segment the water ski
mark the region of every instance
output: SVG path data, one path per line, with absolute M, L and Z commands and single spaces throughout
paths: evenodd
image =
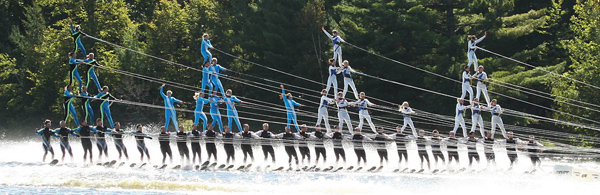
M 211 164 L 206 168 L 209 169 L 214 169 L 214 167 L 218 164 L 215 162 Z
M 432 173 L 436 173 L 440 170 L 438 169 L 436 169 L 432 171 Z
M 339 171 L 343 169 L 343 167 L 338 167 L 337 169 L 332 172 L 336 172 Z
M 54 159 L 48 164 L 53 165 L 55 165 L 59 162 L 58 159 Z
M 136 166 L 136 163 L 133 163 L 129 166 L 132 168 Z
M 146 164 L 147 166 L 147 163 L 143 163 L 137 168 L 143 168 Z
M 106 167 L 107 166 L 109 166 L 110 162 L 106 162 L 102 164 L 102 165 Z
M 95 165 L 100 166 L 104 165 L 102 164 L 104 163 L 98 163 Z
M 335 167 L 332 166 L 330 166 L 324 169 L 322 170 L 325 172 L 330 171 Z
M 271 167 L 272 166 L 268 165 L 261 171 L 265 171 Z M 260 165 L 258 168 L 260 169 Z
M 316 172 L 318 172 L 322 169 L 318 168 L 315 168 L 314 171 Z
M 180 169 L 181 167 L 181 165 L 176 165 L 176 166 L 171 169 Z
M 408 170 L 408 168 L 404 168 L 401 172 L 404 172 Z
M 113 161 L 110 161 L 107 167 L 111 167 L 115 165 L 117 162 L 116 160 L 111 160 Z
M 226 167 L 226 170 L 229 170 L 234 167 L 234 165 L 230 165 Z
M 194 168 L 195 170 L 199 170 L 200 166 L 201 165 L 195 165 Z
M 378 167 L 374 166 L 372 167 L 366 171 L 371 172 L 377 169 L 377 168 Z
M 462 168 L 457 171 L 458 172 L 462 172 L 466 170 L 466 168 Z
M 383 166 L 379 166 L 381 167 L 378 167 L 376 171 L 378 171 L 382 170 Z
M 350 171 L 355 167 L 351 166 L 346 169 L 349 171 Z
M 245 166 L 243 165 L 239 167 L 238 166 L 237 170 L 240 171 L 245 169 Z
M 119 165 L 119 167 L 124 165 L 125 163 L 126 162 L 121 162 Z
M 363 169 L 363 167 L 359 167 L 354 171 L 357 172 Z
M 284 169 L 283 165 L 282 167 L 280 167 L 276 169 L 272 170 L 275 171 L 280 171 Z
M 415 169 L 411 169 L 410 172 L 410 173 L 414 173 L 416 170 Z
M 218 169 L 222 169 L 226 167 L 226 166 L 227 165 L 223 164 L 219 166 Z
M 200 168 L 201 171 L 203 171 L 207 169 L 209 167 L 206 165 L 202 165 Z
M 245 169 L 250 169 L 248 168 L 252 167 L 252 164 L 249 164 L 245 166 Z
M 207 166 L 208 166 L 210 162 L 209 161 L 205 161 L 201 166 L 204 166 L 202 167 Z
M 397 173 L 401 170 L 398 169 L 395 169 L 394 168 L 393 173 Z
M 438 173 L 443 173 L 447 170 L 442 170 Z
M 290 167 L 285 171 L 292 171 L 293 169 L 294 168 Z
M 424 169 L 420 169 L 417 173 L 423 173 L 424 171 Z

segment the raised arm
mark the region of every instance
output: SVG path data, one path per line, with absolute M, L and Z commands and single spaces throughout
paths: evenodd
M 332 36 L 326 31 L 324 27 L 322 27 L 322 30 L 329 38 L 333 40 L 334 39 L 333 36 Z
M 164 83 L 160 88 L 160 93 L 163 98 L 166 99 L 167 96 L 164 94 L 163 89 L 165 85 Z

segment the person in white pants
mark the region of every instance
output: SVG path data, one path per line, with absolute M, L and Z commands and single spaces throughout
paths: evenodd
M 359 118 L 360 120 L 358 128 L 362 129 L 364 120 L 365 118 L 369 124 L 370 127 L 375 134 L 377 134 L 377 131 L 374 124 L 373 123 L 369 113 L 368 107 L 370 106 L 374 106 L 377 104 L 372 103 L 367 99 L 365 98 L 366 96 L 364 92 L 360 92 L 360 99 L 357 101 L 350 103 L 353 106 L 358 106 L 359 112 Z
M 482 137 L 485 137 L 484 126 L 483 120 L 481 114 L 483 110 L 483 107 L 480 106 L 477 98 L 475 98 L 470 108 L 472 111 L 472 127 L 470 132 L 475 132 L 476 130 L 477 125 L 479 125 L 480 129 L 480 134 L 481 132 Z
M 498 126 L 502 132 L 502 135 L 506 138 L 507 138 L 506 133 L 503 122 L 500 116 L 503 112 L 503 111 L 500 105 L 498 104 L 496 99 L 493 99 L 491 102 L 492 107 L 491 110 L 492 115 L 491 124 L 491 133 L 493 138 L 494 136 L 496 126 Z
M 333 30 L 332 32 L 333 36 L 326 31 L 324 27 L 322 27 L 323 32 L 332 40 L 333 46 L 333 59 L 334 61 L 332 63 L 338 62 L 339 66 L 342 66 L 342 51 L 341 44 L 345 42 L 339 35 L 338 31 L 337 30 Z
M 338 124 L 340 131 L 343 130 L 343 125 L 345 121 L 347 125 L 350 133 L 352 134 L 354 133 L 349 114 L 348 113 L 347 109 L 348 103 L 341 93 L 342 92 L 339 92 L 338 97 L 338 99 L 336 99 L 336 104 L 338 108 L 338 112 L 339 124 Z
M 477 48 L 476 44 L 480 42 L 487 36 L 487 32 L 485 32 L 483 37 L 482 37 L 478 39 L 477 38 L 475 35 L 469 35 L 470 40 L 468 42 L 468 48 L 467 52 L 468 60 L 468 65 L 466 65 L 470 67 L 474 62 L 475 66 L 478 66 L 477 58 L 475 54 L 475 52 Z
M 453 131 L 456 135 L 457 128 L 458 130 L 459 125 L 462 127 L 463 131 L 463 136 L 466 137 L 468 136 L 467 133 L 465 122 L 463 116 L 464 111 L 468 108 L 463 105 L 464 104 L 464 100 L 460 98 L 458 98 L 457 101 L 455 119 L 455 124 L 453 130 Z
M 342 74 L 344 78 L 344 85 L 343 96 L 340 97 L 344 97 L 348 90 L 348 87 L 349 85 L 352 89 L 354 93 L 355 98 L 358 100 L 359 98 L 356 87 L 354 83 L 352 78 L 353 74 L 358 73 L 352 69 L 349 65 L 349 62 L 346 60 L 344 60 L 343 64 L 344 66 L 342 70 Z
M 322 96 L 320 100 L 320 103 L 318 111 L 318 119 L 316 125 L 318 126 L 320 125 L 322 120 L 324 121 L 327 131 L 329 132 L 331 131 L 330 126 L 328 120 L 328 116 L 327 105 L 332 104 L 336 101 L 335 100 L 327 97 L 327 93 L 326 89 L 323 89 L 321 92 Z
M 470 102 L 473 102 L 473 90 L 471 86 L 470 80 L 471 80 L 470 68 L 469 66 L 465 66 L 462 75 L 462 90 L 461 99 L 464 99 L 466 96 L 467 91 L 469 94 L 469 98 Z
M 340 74 L 342 71 L 342 67 L 340 66 L 336 66 L 335 64 L 335 60 L 333 59 L 329 59 L 330 66 L 329 67 L 329 75 L 327 83 L 326 92 L 328 93 L 329 91 L 331 86 L 333 86 L 334 94 L 334 98 L 337 98 L 338 90 L 337 74 Z
M 413 122 L 411 118 L 411 115 L 417 115 L 417 113 L 413 111 L 410 107 L 408 102 L 406 100 L 399 108 L 399 113 L 400 111 L 403 115 L 404 119 L 404 123 L 400 131 L 402 133 L 407 126 L 408 125 L 411 127 L 413 135 L 416 136 L 418 136 L 417 132 L 414 126 Z
M 480 100 L 480 96 L 482 92 L 484 96 L 488 107 L 490 107 L 490 100 L 487 89 L 486 84 L 489 80 L 491 80 L 484 71 L 484 67 L 483 66 L 479 66 L 478 68 L 478 72 L 471 78 L 477 79 L 477 88 L 476 98 Z

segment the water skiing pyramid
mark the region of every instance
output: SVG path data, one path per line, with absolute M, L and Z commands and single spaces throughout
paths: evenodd
M 59 137 L 62 147 L 70 149 L 68 135 L 81 137 L 85 153 L 89 151 L 91 160 L 91 139 L 95 138 L 100 151 L 107 152 L 107 136 L 113 137 L 119 152 L 124 151 L 123 135 L 130 134 L 134 136 L 143 161 L 144 154 L 149 155 L 144 140 L 157 137 L 163 152 L 163 165 L 167 154 L 171 153 L 169 142 L 172 137 L 176 140 L 180 154 L 189 159 L 187 142 L 191 140 L 193 157 L 200 149 L 199 140 L 206 140 L 206 149 L 209 156 L 214 155 L 215 163 L 198 165 L 196 169 L 215 169 L 217 140 L 221 141 L 228 157 L 227 162 L 233 157 L 235 141 L 242 141 L 241 149 L 245 157 L 249 154 L 253 160 L 251 144 L 260 144 L 266 159 L 269 154 L 275 162 L 272 143 L 264 140 L 280 140 L 289 157 L 290 171 L 293 156 L 297 166 L 299 162 L 295 147 L 300 151 L 303 162 L 306 156 L 310 160 L 309 142 L 313 146 L 318 159 L 320 155 L 325 156 L 325 141 L 332 141 L 337 162 L 341 156 L 345 162 L 345 154 L 341 144 L 350 141 L 358 159 L 358 170 L 362 161 L 366 165 L 365 144 L 375 148 L 381 160 L 381 166 L 371 168 L 366 171 L 380 171 L 388 157 L 386 142 L 396 142 L 401 162 L 403 156 L 407 158 L 410 144 L 414 143 L 421 162 L 421 172 L 426 161 L 430 170 L 427 148 L 431 148 L 435 161 L 458 160 L 459 147 L 466 146 L 470 166 L 474 160 L 479 161 L 476 145 L 483 145 L 487 161 L 494 161 L 494 146 L 504 144 L 512 167 L 517 157 L 517 151 L 527 151 L 534 166 L 539 166 L 541 153 L 544 147 L 532 134 L 540 134 L 549 140 L 569 133 L 504 124 L 501 115 L 507 115 L 595 130 L 599 130 L 595 125 L 563 121 L 502 108 L 496 99 L 491 99 L 486 86 L 492 84 L 519 89 L 525 88 L 488 78 L 483 65 L 479 65 L 476 54 L 479 50 L 534 68 L 540 68 L 476 46 L 487 37 L 487 32 L 479 38 L 474 35 L 468 36 L 467 47 L 468 64 L 464 67 L 460 80 L 454 79 L 389 58 L 352 44 L 343 39 L 337 30 L 328 31 L 322 27 L 323 32 L 331 40 L 333 57 L 328 60 L 327 83 L 322 83 L 241 58 L 213 47 L 208 34 L 204 34 L 200 50 L 204 60 L 200 69 L 144 53 L 85 34 L 79 25 L 73 26 L 71 21 L 70 31 L 75 49 L 69 53 L 69 82 L 64 90 L 64 121 L 60 122 L 61 128 L 52 131 L 50 120 L 44 121 L 45 127 L 36 131 L 43 139 L 45 154 L 53 152 L 50 142 L 52 136 Z M 203 73 L 199 87 L 107 67 L 96 61 L 94 53 L 87 53 L 82 43 L 83 37 L 171 64 Z M 460 97 L 387 79 L 352 69 L 350 65 L 351 57 L 342 58 L 342 48 L 346 45 L 400 65 L 406 66 L 460 84 L 462 88 Z M 364 90 L 358 90 L 352 78 L 361 76 L 457 100 L 454 117 L 411 108 L 408 101 L 392 102 L 372 97 L 373 102 L 368 99 Z M 118 99 L 109 92 L 109 86 L 101 86 L 96 68 L 154 83 L 162 84 L 159 90 L 164 102 L 164 106 Z M 144 133 L 143 126 L 138 125 L 136 131 L 123 131 L 118 122 L 114 122 L 110 108 L 113 103 L 161 109 L 165 109 L 165 122 L 159 134 Z M 211 53 L 211 49 L 238 60 L 323 87 L 319 97 L 315 91 L 287 83 L 279 82 L 222 67 Z M 270 102 L 234 95 L 232 90 L 224 87 L 221 78 L 279 95 L 283 102 Z M 433 130 L 428 137 L 424 129 L 416 129 L 413 119 L 446 126 L 454 120 L 454 125 L 448 136 L 441 136 L 438 130 Z M 178 108 L 175 104 L 194 104 L 175 98 L 172 91 L 163 89 L 167 86 L 192 91 L 196 106 L 195 110 Z M 272 111 L 274 121 L 248 117 L 251 113 L 238 112 L 237 105 L 250 108 Z M 597 155 L 596 151 L 579 151 L 559 142 L 554 142 L 553 150 L 582 156 Z M 194 125 L 187 128 L 177 122 L 177 111 L 194 113 Z M 402 115 L 403 126 L 386 116 L 371 116 L 371 109 L 385 114 Z M 240 120 L 263 122 L 262 130 L 254 132 Z M 73 100 L 77 98 L 82 99 L 85 118 L 79 119 Z M 285 125 L 285 132 L 277 134 L 270 131 L 268 123 Z M 290 92 L 319 100 L 318 102 L 296 101 Z M 96 119 L 90 101 L 100 101 L 100 118 Z M 312 166 L 303 170 L 317 170 L 338 171 L 343 167 L 318 167 Z M 553 72 L 539 69 L 596 89 L 600 88 Z M 337 119 L 328 115 L 331 110 L 337 111 L 338 124 L 330 125 L 329 121 Z M 84 86 L 78 67 L 85 68 L 87 81 Z M 298 121 L 298 115 L 317 119 L 316 123 L 309 121 Z M 261 79 L 266 82 L 258 82 L 238 77 L 233 74 Z M 209 104 L 210 122 L 203 110 L 204 104 Z M 350 114 L 358 114 L 359 119 L 358 126 L 351 119 Z M 74 129 L 66 128 L 70 118 L 78 127 Z M 89 88 L 91 81 L 99 93 L 92 95 Z M 316 112 L 295 110 L 303 106 L 314 109 Z M 225 110 L 228 124 L 223 124 L 221 110 Z M 500 128 L 502 139 L 496 139 L 495 128 Z M 491 115 L 491 122 L 482 120 L 485 113 Z M 467 111 L 473 120 L 466 122 L 464 118 Z M 343 89 L 337 85 L 340 75 L 343 80 Z M 237 169 L 247 170 L 253 164 L 248 164 Z M 373 133 L 363 133 L 363 127 L 371 129 Z M 177 131 L 168 132 L 171 122 Z M 528 89 L 525 93 L 537 94 L 536 90 Z M 219 169 L 233 169 L 232 165 L 219 167 Z M 442 151 L 442 145 L 446 147 L 447 159 Z M 397 172 L 408 170 L 398 166 Z M 478 126 L 481 137 L 475 136 Z M 462 137 L 455 136 L 460 127 L 463 132 L 458 132 Z M 405 128 L 411 128 L 410 134 L 405 132 Z M 76 58 L 81 53 L 86 59 Z M 295 89 L 286 92 L 286 86 Z M 499 93 L 502 97 L 515 98 Z M 564 97 L 567 101 L 578 101 Z M 518 100 L 533 105 L 538 104 Z M 273 170 L 283 170 L 281 166 Z M 237 129 L 234 134 L 234 122 Z M 103 124 L 108 120 L 108 127 Z M 376 125 L 373 120 L 381 122 Z M 106 165 L 112 166 L 116 161 Z M 472 74 L 471 67 L 476 70 Z

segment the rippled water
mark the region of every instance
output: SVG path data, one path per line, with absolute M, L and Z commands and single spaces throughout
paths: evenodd
M 82 148 L 77 139 L 71 139 L 75 159 L 53 166 L 41 162 L 42 150 L 40 137 L 28 138 L 1 138 L 0 143 L 0 194 L 113 194 L 117 192 L 124 194 L 278 194 L 286 193 L 297 194 L 377 194 L 384 193 L 433 194 L 471 194 L 476 193 L 497 194 L 502 193 L 519 194 L 530 193 L 537 194 L 544 193 L 557 194 L 561 193 L 584 192 L 593 193 L 600 189 L 600 182 L 584 180 L 553 173 L 553 165 L 559 164 L 590 167 L 598 170 L 598 164 L 591 162 L 556 162 L 544 159 L 542 169 L 533 174 L 523 174 L 531 168 L 528 159 L 522 160 L 514 170 L 508 171 L 508 159 L 498 150 L 498 167 L 485 168 L 487 163 L 483 162 L 472 170 L 456 173 L 447 172 L 434 174 L 427 170 L 424 174 L 409 173 L 391 173 L 397 166 L 397 154 L 390 151 L 390 163 L 379 173 L 341 171 L 336 173 L 293 172 L 268 172 L 252 169 L 248 172 L 230 171 L 198 171 L 190 169 L 173 170 L 172 165 L 180 164 L 175 145 L 171 146 L 176 157 L 173 164 L 165 169 L 155 169 L 153 165 L 159 165 L 162 158 L 156 140 L 147 140 L 152 159 L 151 164 L 141 168 L 129 168 L 130 163 L 139 163 L 139 155 L 132 137 L 128 138 L 125 143 L 129 150 L 130 159 L 125 166 L 104 167 L 82 163 Z M 276 147 L 277 164 L 272 167 L 287 166 L 287 157 L 283 149 Z M 380 164 L 376 152 L 367 148 L 368 167 Z M 253 167 L 261 166 L 263 156 L 259 148 L 255 148 L 256 162 Z M 355 165 L 355 154 L 347 148 L 348 166 Z M 110 160 L 116 159 L 117 153 L 113 143 L 109 141 Z M 53 138 L 53 144 L 57 159 L 60 159 L 61 152 L 57 140 Z M 329 162 L 326 166 L 333 165 L 333 150 L 328 148 Z M 225 157 L 223 150 L 219 150 L 219 164 L 224 163 Z M 418 169 L 420 165 L 413 161 L 407 165 L 412 169 Z M 416 151 L 409 151 L 409 158 L 416 159 Z M 206 152 L 202 150 L 202 158 L 206 161 Z M 97 158 L 97 149 L 94 145 L 94 158 Z M 241 159 L 241 152 L 237 151 L 236 158 Z M 239 159 L 235 167 L 242 164 Z M 457 169 L 459 165 L 455 165 L 450 169 Z M 467 165 L 463 160 L 461 167 Z M 521 159 L 527 158 L 521 155 Z

